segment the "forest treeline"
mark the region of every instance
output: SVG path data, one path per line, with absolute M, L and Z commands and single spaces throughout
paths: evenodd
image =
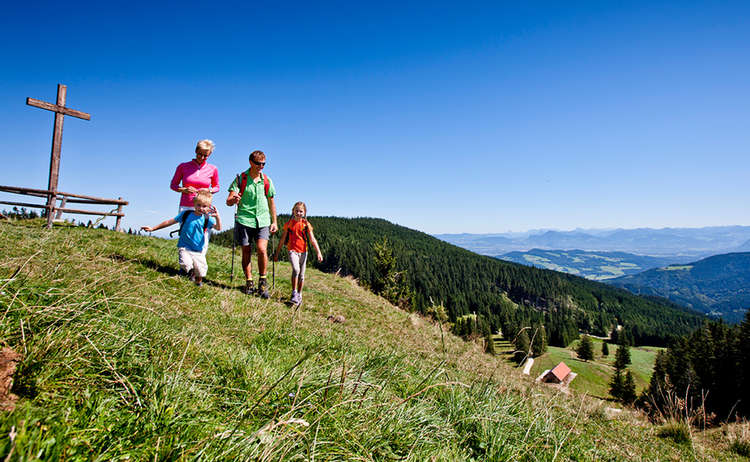
M 578 330 L 605 337 L 619 325 L 618 339 L 629 343 L 665 346 L 672 340 L 688 334 L 700 326 L 704 316 L 663 299 L 637 297 L 626 291 L 571 275 L 507 262 L 474 253 L 437 239 L 425 233 L 393 224 L 383 219 L 367 218 L 310 217 L 324 257 L 323 263 L 309 262 L 320 270 L 354 276 L 365 286 L 374 288 L 381 284 L 384 276 L 375 259 L 376 245 L 387 245 L 392 252 L 398 276 L 406 287 L 410 309 L 427 312 L 435 305 L 445 306 L 449 320 L 460 330 L 459 335 L 475 334 L 482 335 L 501 330 L 508 336 L 523 327 L 544 324 L 549 345 L 565 346 L 578 337 Z M 232 247 L 231 230 L 211 238 L 213 243 Z M 477 315 L 471 323 L 461 322 L 468 315 Z M 287 214 L 279 217 L 280 226 L 290 218 Z
M 648 388 L 640 400 L 643 406 L 660 410 L 669 409 L 677 399 L 686 411 L 700 410 L 705 423 L 711 424 L 716 419 L 723 421 L 732 420 L 737 417 L 750 417 L 750 312 L 747 312 L 743 322 L 738 325 L 728 325 L 720 321 L 708 321 L 689 335 L 676 340 L 667 350 L 659 352 L 656 358 L 653 374 Z

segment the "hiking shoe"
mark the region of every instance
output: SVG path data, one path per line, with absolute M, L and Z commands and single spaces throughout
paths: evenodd
M 247 280 L 244 288 L 243 291 L 246 295 L 250 295 L 254 293 L 255 292 L 253 280 Z
M 187 277 L 192 281 L 194 282 L 195 281 L 195 277 L 194 270 L 192 267 L 187 273 Z
M 294 298 L 293 301 L 294 304 L 299 305 L 302 303 L 302 298 L 301 293 L 296 293 Z
M 201 287 L 203 286 L 203 282 L 201 281 L 199 282 L 195 282 L 195 284 L 197 287 Z
M 298 293 L 295 291 L 293 291 L 290 297 L 290 303 L 294 304 L 298 303 L 296 301 Z
M 270 298 L 270 295 L 267 289 L 267 282 L 266 278 L 260 278 L 258 286 L 258 293 L 261 298 L 266 299 Z

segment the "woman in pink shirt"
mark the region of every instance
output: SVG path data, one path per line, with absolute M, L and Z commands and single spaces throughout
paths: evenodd
M 204 189 L 212 193 L 219 192 L 219 186 L 218 169 L 213 165 L 207 163 L 207 159 L 213 152 L 215 145 L 212 140 L 205 139 L 198 142 L 195 151 L 195 158 L 191 161 L 179 164 L 172 179 L 170 187 L 174 191 L 182 193 L 179 206 L 179 211 L 192 210 L 194 207 L 193 200 L 198 191 Z
M 212 153 L 215 147 L 214 141 L 205 139 L 198 142 L 195 151 L 195 158 L 191 161 L 179 164 L 172 179 L 170 186 L 172 190 L 181 193 L 181 197 L 179 207 L 179 213 L 189 210 L 194 210 L 194 205 L 193 201 L 198 191 L 204 190 L 214 193 L 219 192 L 219 186 L 218 169 L 213 165 L 207 163 L 207 159 Z M 205 253 L 208 246 L 208 233 L 206 233 L 205 244 L 203 251 Z

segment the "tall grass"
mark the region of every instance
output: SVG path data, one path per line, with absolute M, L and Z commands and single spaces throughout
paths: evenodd
M 245 296 L 229 287 L 229 250 L 210 247 L 208 283 L 201 290 L 177 274 L 174 242 L 80 228 L 43 230 L 35 223 L 0 223 L 0 333 L 3 343 L 25 355 L 17 373 L 14 391 L 20 398 L 15 411 L 1 416 L 0 458 L 12 460 L 446 460 L 660 460 L 693 456 L 693 450 L 659 440 L 643 424 L 605 418 L 599 403 L 584 396 L 571 398 L 536 386 L 498 359 L 482 353 L 479 346 L 447 335 L 429 321 L 415 326 L 402 311 L 360 288 L 351 280 L 309 270 L 304 309 L 297 313 L 278 301 L 289 289 L 287 264 L 277 266 L 277 289 L 269 301 Z M 326 316 L 343 313 L 348 321 L 343 325 L 328 323 Z M 707 451 L 707 460 L 724 460 L 727 454 Z

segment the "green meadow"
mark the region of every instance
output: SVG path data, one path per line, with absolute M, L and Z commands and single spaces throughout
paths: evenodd
M 140 460 L 157 461 L 350 461 L 590 461 L 743 460 L 729 450 L 730 441 L 719 432 L 699 432 L 686 444 L 656 436 L 658 428 L 634 411 L 611 417 L 604 402 L 590 395 L 604 395 L 606 360 L 582 365 L 570 358 L 569 350 L 549 349 L 549 365 L 564 357 L 580 375 L 570 396 L 535 383 L 501 357 L 486 355 L 479 342 L 467 342 L 448 334 L 448 327 L 399 309 L 360 287 L 356 280 L 308 269 L 304 305 L 296 311 L 284 303 L 289 291 L 290 267 L 284 263 L 276 265 L 276 282 L 270 301 L 245 295 L 230 284 L 231 250 L 211 245 L 208 252 L 209 270 L 206 286 L 198 288 L 177 272 L 175 241 L 83 228 L 43 229 L 40 221 L 0 221 L 0 337 L 3 346 L 23 355 L 14 376 L 15 409 L 0 413 L 0 458 L 5 461 L 63 460 L 68 461 Z M 640 385 L 645 383 L 650 352 L 634 353 Z M 328 315 L 344 315 L 345 323 L 329 323 Z M 594 382 L 599 391 L 576 392 Z
M 609 345 L 609 355 L 605 357 L 601 355 L 602 340 L 591 337 L 594 348 L 594 359 L 590 361 L 583 361 L 578 358 L 575 351 L 578 345 L 578 341 L 574 342 L 566 348 L 562 348 L 550 346 L 547 353 L 535 359 L 531 374 L 534 379 L 546 370 L 554 367 L 560 362 L 565 362 L 577 376 L 570 385 L 571 389 L 581 393 L 585 393 L 603 399 L 609 399 L 609 382 L 614 371 L 613 367 L 617 345 Z M 658 348 L 654 347 L 630 347 L 631 363 L 628 367 L 635 380 L 638 393 L 648 386 Z

